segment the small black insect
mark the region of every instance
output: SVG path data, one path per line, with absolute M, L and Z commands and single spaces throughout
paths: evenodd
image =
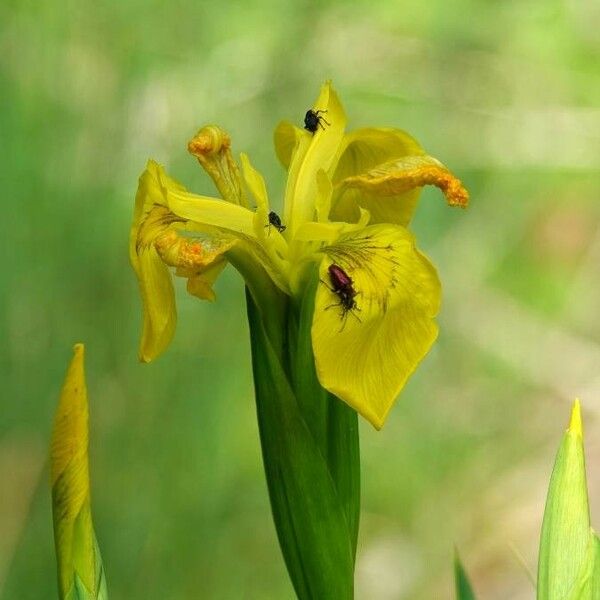
M 268 217 L 269 223 L 265 227 L 269 228 L 272 226 L 279 232 L 281 233 L 286 230 L 286 226 L 282 224 L 281 219 L 277 213 L 273 211 L 270 211 Z
M 352 314 L 360 321 L 355 312 L 360 310 L 357 305 L 355 298 L 359 294 L 354 287 L 352 278 L 347 274 L 343 268 L 333 262 L 328 268 L 328 272 L 331 284 L 331 287 L 327 286 L 330 290 L 338 296 L 339 302 L 329 306 L 324 310 L 337 306 L 342 306 L 341 317 L 343 321 L 342 330 L 345 324 L 348 312 Z
M 304 119 L 304 128 L 313 134 L 317 132 L 319 125 L 324 131 L 325 127 L 323 125 L 324 122 L 327 126 L 332 125 L 322 117 L 319 113 L 326 113 L 328 110 L 318 110 L 314 111 L 310 108 L 306 113 Z

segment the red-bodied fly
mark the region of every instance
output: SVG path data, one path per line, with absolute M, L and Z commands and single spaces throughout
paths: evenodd
M 338 296 L 339 302 L 328 307 L 326 310 L 335 306 L 341 306 L 342 310 L 341 315 L 345 326 L 345 320 L 349 312 L 355 316 L 360 321 L 355 312 L 359 310 L 355 298 L 359 293 L 355 290 L 352 278 L 346 272 L 342 267 L 334 263 L 328 266 L 328 272 L 331 284 L 330 290 Z

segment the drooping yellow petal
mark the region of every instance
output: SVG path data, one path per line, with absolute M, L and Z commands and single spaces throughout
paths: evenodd
M 216 261 L 210 266 L 198 273 L 193 275 L 188 278 L 187 289 L 188 293 L 203 300 L 214 301 L 216 298 L 213 288 L 214 283 L 227 264 L 226 259 Z
M 130 258 L 138 280 L 143 307 L 143 324 L 139 352 L 140 360 L 148 362 L 156 358 L 167 348 L 174 334 L 177 317 L 174 291 L 169 267 L 174 267 L 176 275 L 188 278 L 188 292 L 202 299 L 213 300 L 215 296 L 212 287 L 218 275 L 224 269 L 227 253 L 235 245 L 260 267 L 264 269 L 281 290 L 289 291 L 287 276 L 289 267 L 285 259 L 287 245 L 279 233 L 265 240 L 268 218 L 263 214 L 260 227 L 256 220 L 259 215 L 240 205 L 213 198 L 191 194 L 182 186 L 168 176 L 160 165 L 150 160 L 139 182 L 130 240 Z
M 149 362 L 159 356 L 168 346 L 174 334 L 177 318 L 173 285 L 167 265 L 162 261 L 153 245 L 140 252 L 138 280 L 143 307 L 143 317 L 142 334 L 139 349 L 139 357 L 142 362 Z
M 140 176 L 130 240 L 130 259 L 137 276 L 143 307 L 143 322 L 139 353 L 140 360 L 148 362 L 156 358 L 167 348 L 174 334 L 177 318 L 174 291 L 169 266 L 177 267 L 179 275 L 194 279 L 190 286 L 193 293 L 199 297 L 214 298 L 212 290 L 213 276 L 221 271 L 212 270 L 208 278 L 201 274 L 216 262 L 222 262 L 224 253 L 230 249 L 235 240 L 207 236 L 201 241 L 182 237 L 179 233 L 194 227 L 183 217 L 174 214 L 169 206 L 169 193 L 186 197 L 187 192 L 184 187 L 166 175 L 163 168 L 153 161 L 149 161 L 147 168 Z M 214 199 L 203 198 L 204 203 L 225 207 L 226 220 L 229 211 L 251 213 L 242 207 Z M 217 220 L 209 214 L 207 220 Z
M 84 369 L 84 348 L 81 343 L 74 346 L 74 355 L 67 372 L 55 417 L 50 450 L 50 463 L 55 544 L 58 566 L 59 594 L 61 600 L 68 600 L 74 597 L 75 589 L 84 586 L 86 597 L 94 600 L 101 597 L 105 584 L 91 516 L 88 453 L 88 405 Z
M 140 177 L 135 205 L 134 216 L 130 236 L 130 260 L 137 277 L 143 308 L 143 321 L 139 352 L 140 361 L 148 362 L 163 352 L 172 338 L 176 323 L 176 316 L 174 292 L 170 274 L 167 267 L 161 259 L 154 245 L 156 238 L 165 233 L 175 220 L 167 207 L 160 173 L 161 169 L 155 162 L 149 161 L 147 168 Z M 171 181 L 170 183 L 174 188 L 179 185 Z
M 328 111 L 323 114 L 329 124 L 319 127 L 314 134 L 307 131 L 297 134 L 292 158 L 290 163 L 285 195 L 284 219 L 293 236 L 297 228 L 304 222 L 314 220 L 315 204 L 315 198 L 317 187 L 316 177 L 319 170 L 328 172 L 333 163 L 343 137 L 346 121 L 346 117 L 338 97 L 328 81 L 322 86 L 319 97 L 312 109 Z
M 418 364 L 429 350 L 437 335 L 437 326 L 433 320 L 439 309 L 441 293 L 440 284 L 434 267 L 416 248 L 412 234 L 399 225 L 375 225 L 341 237 L 334 245 L 324 248 L 319 270 L 322 283 L 317 288 L 312 329 L 312 339 L 318 377 L 324 387 L 354 408 L 377 428 L 381 428 L 395 399 Z M 354 307 L 344 309 L 341 296 L 332 291 L 336 286 L 328 271 L 331 264 L 339 265 L 352 280 L 351 300 L 356 303 Z

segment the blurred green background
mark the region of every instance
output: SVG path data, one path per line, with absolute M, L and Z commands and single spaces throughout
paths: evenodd
M 189 598 L 293 599 L 271 522 L 255 421 L 242 281 L 231 268 L 217 282 L 218 303 L 203 304 L 188 296 L 178 281 L 179 326 L 167 355 L 149 366 L 136 362 L 141 308 L 126 249 L 137 178 L 149 156 L 163 163 L 172 175 L 197 193 L 212 193 L 211 183 L 186 150 L 186 142 L 201 124 L 217 122 L 231 133 L 235 152 L 246 151 L 266 176 L 272 198 L 280 198 L 285 176 L 272 151 L 272 129 L 282 117 L 300 122 L 323 80 L 332 77 L 345 105 L 351 126 L 380 125 L 406 128 L 434 155 L 451 167 L 472 192 L 472 207 L 466 212 L 446 208 L 438 190 L 425 190 L 414 226 L 421 247 L 439 268 L 445 291 L 440 340 L 410 382 L 381 433 L 362 423 L 363 512 L 357 571 L 357 598 L 364 600 L 451 598 L 451 555 L 456 543 L 481 598 L 521 600 L 535 595 L 525 567 L 535 569 L 543 504 L 554 455 L 575 394 L 583 398 L 592 514 L 600 527 L 600 187 L 597 169 L 600 152 L 599 4 L 575 1 L 337 1 L 187 2 L 3 0 L 0 6 L 0 180 L 2 187 L 0 306 L 0 597 L 9 600 L 35 600 L 57 597 L 46 457 L 52 416 L 73 342 L 86 342 L 92 433 L 91 447 L 94 514 L 112 598 L 177 600 Z

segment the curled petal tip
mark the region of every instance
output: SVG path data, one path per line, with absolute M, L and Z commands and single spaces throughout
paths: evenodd
M 83 343 L 79 342 L 73 345 L 73 352 L 76 357 L 84 357 L 85 350 L 85 346 Z
M 218 153 L 222 150 L 228 150 L 231 146 L 231 141 L 229 135 L 219 127 L 215 126 L 205 126 L 199 130 L 195 136 L 188 142 L 188 151 L 195 156 L 199 158 L 212 154 Z
M 199 162 L 213 180 L 223 199 L 236 204 L 247 206 L 247 200 L 241 185 L 238 167 L 232 156 L 231 149 L 231 139 L 225 131 L 216 125 L 209 125 L 200 129 L 197 133 L 188 143 L 188 150 Z

